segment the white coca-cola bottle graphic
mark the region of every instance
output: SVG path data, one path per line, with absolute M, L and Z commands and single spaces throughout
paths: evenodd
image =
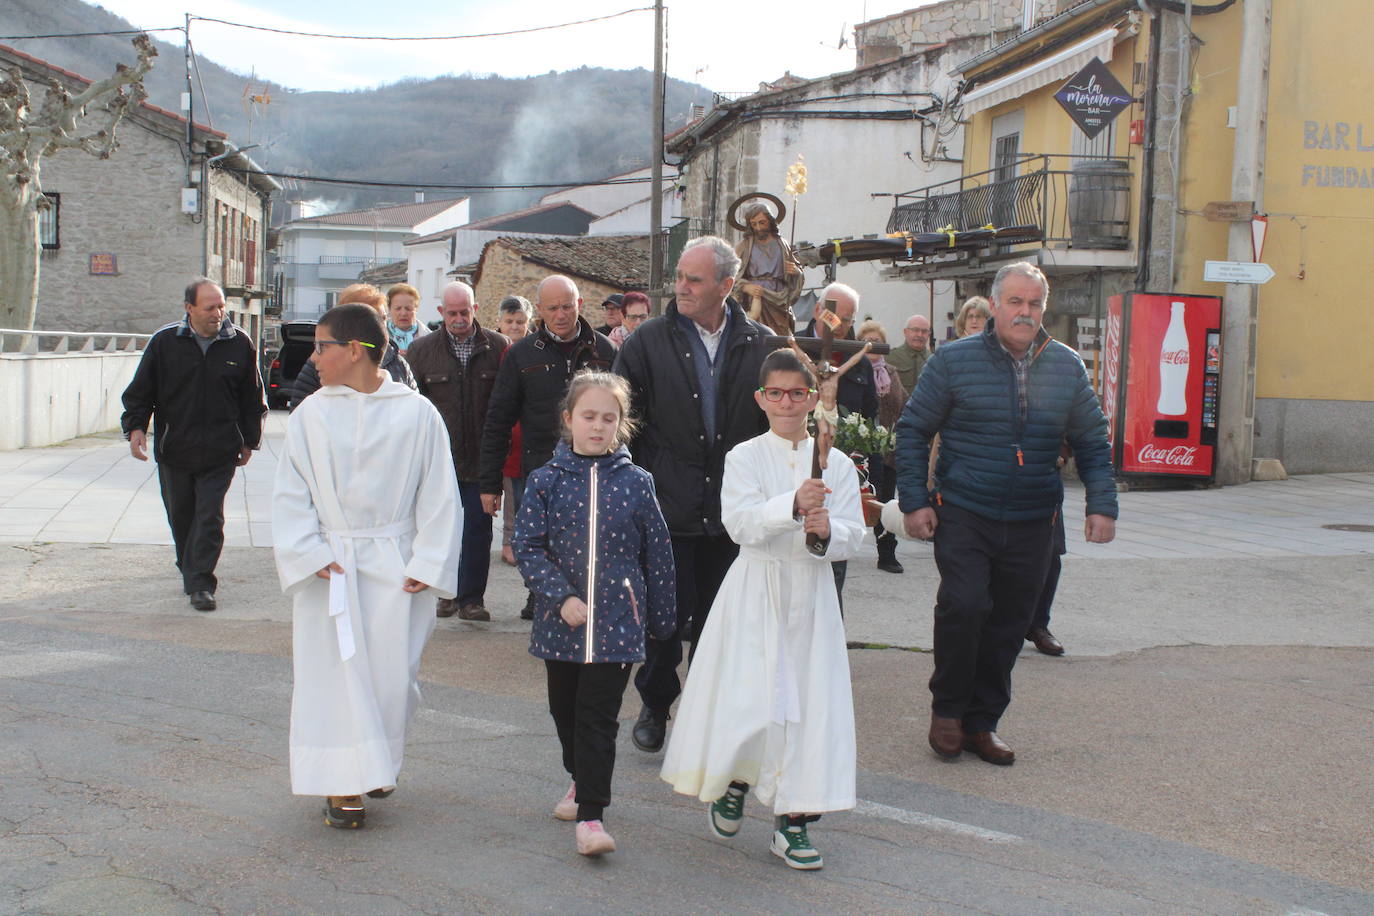
M 1160 392 L 1156 411 L 1162 416 L 1181 416 L 1187 413 L 1186 389 L 1190 359 L 1189 342 L 1184 319 L 1185 302 L 1175 300 L 1171 305 L 1171 319 L 1163 341 L 1160 357 Z

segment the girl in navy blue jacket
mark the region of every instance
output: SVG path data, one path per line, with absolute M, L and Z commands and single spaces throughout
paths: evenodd
M 632 463 L 624 443 L 633 430 L 628 383 L 618 375 L 588 370 L 574 376 L 562 406 L 563 438 L 549 463 L 530 473 L 512 544 L 519 568 L 535 602 L 530 653 L 545 660 L 550 708 L 562 746 L 564 766 L 574 781 L 554 810 L 554 818 L 577 821 L 576 845 L 582 855 L 599 855 L 617 848 L 601 819 L 609 802 L 619 711 L 633 663 L 644 661 L 645 632 L 657 640 L 670 638 L 676 625 L 674 563 L 668 530 L 657 503 L 650 474 Z

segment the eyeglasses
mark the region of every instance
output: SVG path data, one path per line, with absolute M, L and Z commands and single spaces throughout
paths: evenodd
M 807 399 L 811 394 L 815 393 L 816 389 L 809 388 L 786 389 L 767 387 L 761 387 L 757 390 L 762 392 L 766 400 L 773 402 L 781 402 L 785 396 L 795 403 L 799 403 Z
M 647 313 L 639 314 L 633 314 L 627 313 L 624 317 L 624 321 L 641 321 L 646 319 L 649 317 Z
M 358 340 L 354 341 L 336 340 L 319 339 L 314 342 L 314 352 L 318 355 L 324 354 L 324 346 L 331 344 L 335 345 L 346 346 L 350 343 L 356 342 L 362 346 L 371 349 L 376 349 L 376 345 L 371 343 Z

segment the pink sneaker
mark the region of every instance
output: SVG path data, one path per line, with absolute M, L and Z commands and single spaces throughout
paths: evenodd
M 602 821 L 598 820 L 578 821 L 576 828 L 576 839 L 578 852 L 585 856 L 595 856 L 616 851 L 616 844 L 613 837 L 605 831 Z
M 571 783 L 566 795 L 558 802 L 553 811 L 554 818 L 563 821 L 572 821 L 576 819 L 578 807 L 576 800 L 576 789 L 575 782 Z

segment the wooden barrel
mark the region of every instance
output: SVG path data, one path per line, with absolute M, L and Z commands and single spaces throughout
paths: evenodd
M 1122 250 L 1129 247 L 1129 226 L 1131 174 L 1127 162 L 1113 159 L 1085 159 L 1074 166 L 1069 194 L 1069 217 L 1072 246 L 1077 248 Z

